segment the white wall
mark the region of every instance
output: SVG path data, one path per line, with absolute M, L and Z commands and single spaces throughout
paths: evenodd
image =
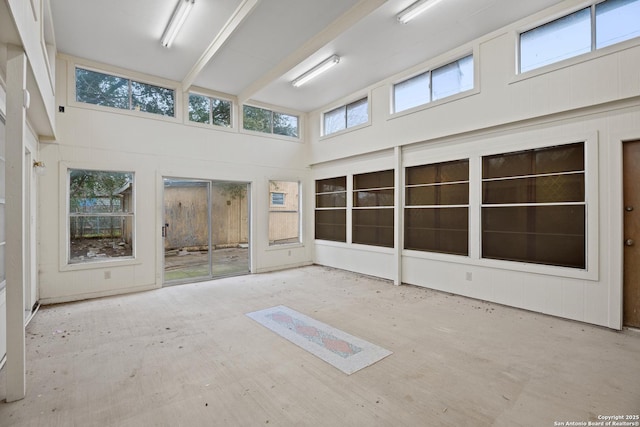
M 6 240 L 5 227 L 6 210 L 5 199 L 5 185 L 6 181 L 4 172 L 6 167 L 5 160 L 5 145 L 6 141 L 5 134 L 5 126 L 3 121 L 0 121 L 0 199 L 0 206 L 3 210 L 0 214 L 0 243 L 3 247 L 1 252 L 0 261 L 2 265 L 3 276 L 0 282 L 0 367 L 6 354 L 7 321 L 6 314 L 6 283 L 4 275 L 5 267 Z M 0 115 L 4 118 L 6 113 L 5 102 L 5 94 L 4 90 L 0 85 Z
M 588 265 L 586 270 L 567 269 L 481 259 L 480 253 L 480 232 L 479 187 L 470 191 L 470 254 L 467 258 L 422 252 L 364 248 L 356 245 L 316 241 L 315 262 L 387 278 L 401 277 L 404 282 L 619 329 L 621 325 L 622 277 L 622 226 L 621 165 L 622 141 L 640 139 L 640 41 L 636 39 L 521 75 L 515 74 L 517 31 L 530 28 L 571 10 L 581 2 L 567 1 L 558 6 L 482 38 L 328 106 L 309 115 L 310 138 L 309 151 L 313 180 L 386 169 L 394 164 L 393 147 L 400 147 L 402 166 L 408 166 L 465 158 L 471 161 L 471 185 L 479 186 L 480 158 L 484 155 L 587 140 Z M 476 89 L 469 93 L 397 114 L 390 114 L 392 85 L 422 71 L 445 64 L 473 51 L 476 68 Z M 362 128 L 320 138 L 322 112 L 359 98 L 364 94 L 369 94 L 370 124 Z M 401 255 L 399 266 L 393 260 Z
M 300 141 L 245 133 L 237 129 L 225 130 L 184 124 L 182 114 L 172 119 L 99 108 L 74 102 L 72 87 L 67 88 L 67 82 L 73 82 L 73 66 L 67 77 L 68 65 L 77 59 L 62 57 L 58 60 L 57 105 L 65 105 L 65 113 L 57 113 L 57 142 L 42 145 L 41 156 L 48 166 L 47 178 L 40 181 L 40 299 L 44 304 L 160 287 L 162 283 L 162 176 L 251 182 L 251 235 L 253 272 L 259 272 L 311 263 L 311 246 L 307 238 L 307 244 L 272 248 L 268 244 L 269 179 L 308 181 L 304 147 Z M 136 259 L 132 262 L 97 263 L 71 266 L 66 265 L 66 168 L 90 168 L 133 171 L 135 175 Z M 153 82 L 153 77 L 144 76 L 145 80 Z M 303 197 L 310 191 L 304 186 Z

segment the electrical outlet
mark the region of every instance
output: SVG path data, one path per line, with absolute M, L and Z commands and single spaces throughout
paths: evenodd
M 472 272 L 466 272 L 466 280 L 468 281 L 472 281 Z
M 104 279 L 110 279 L 111 277 L 111 272 L 109 271 L 105 271 L 104 274 Z

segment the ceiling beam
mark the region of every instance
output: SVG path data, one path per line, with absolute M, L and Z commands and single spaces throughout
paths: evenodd
M 286 73 L 323 47 L 334 40 L 344 32 L 349 29 L 359 21 L 384 4 L 388 0 L 361 0 L 320 32 L 306 42 L 299 48 L 283 60 L 268 72 L 245 88 L 238 96 L 239 105 L 250 99 L 255 94 Z
M 188 73 L 182 82 L 183 91 L 187 91 L 192 86 L 199 75 L 206 66 L 231 36 L 237 28 L 251 13 L 261 0 L 243 0 L 201 56 Z

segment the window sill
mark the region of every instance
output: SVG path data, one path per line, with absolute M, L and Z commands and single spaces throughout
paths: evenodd
M 266 251 L 291 250 L 289 249 L 299 248 L 303 248 L 306 246 L 302 243 L 300 242 L 296 242 L 294 243 L 289 243 L 274 245 L 269 245 Z
M 399 112 L 390 113 L 387 120 L 391 120 L 434 108 L 436 108 L 440 106 L 476 95 L 480 93 L 480 87 L 474 87 L 474 88 L 451 96 L 439 99 L 438 100 L 416 106 Z
M 143 263 L 141 261 L 135 258 L 119 259 L 106 259 L 98 261 L 85 262 L 83 263 L 69 264 L 65 262 L 64 264 L 60 265 L 59 271 L 63 272 L 70 271 L 78 271 L 94 269 L 112 268 L 117 267 L 135 265 L 140 265 Z
M 329 139 L 349 133 L 355 131 L 371 126 L 371 121 L 367 121 L 369 122 L 365 123 L 355 126 L 338 131 L 330 134 L 321 136 L 318 141 L 323 141 Z
M 240 129 L 239 133 L 243 134 L 272 139 L 291 142 L 299 143 L 303 142 L 300 137 L 294 137 L 262 132 L 249 130 L 242 128 L 244 129 Z
M 413 250 L 402 250 L 402 256 L 411 258 L 453 263 L 472 266 L 512 271 L 516 272 L 537 274 L 549 276 L 595 281 L 599 280 L 598 272 L 581 269 L 529 263 L 512 261 L 508 261 L 479 258 L 472 258 L 469 256 L 417 251 Z
M 167 116 L 153 113 L 149 113 L 135 110 L 121 109 L 113 107 L 109 107 L 92 104 L 76 101 L 69 101 L 68 104 L 69 107 L 115 114 L 139 118 L 149 119 L 172 123 L 181 123 L 181 120 L 175 116 Z
M 220 125 L 206 124 L 192 121 L 187 118 L 184 123 L 185 125 L 197 128 L 224 132 L 237 133 L 238 129 L 233 125 L 228 127 Z

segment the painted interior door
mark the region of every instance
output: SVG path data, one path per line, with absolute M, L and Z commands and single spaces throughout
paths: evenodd
M 624 193 L 624 277 L 623 308 L 623 325 L 640 328 L 640 141 L 624 143 L 623 147 Z
M 162 230 L 164 250 L 164 283 L 169 284 L 181 283 L 249 273 L 250 269 L 249 256 L 249 183 L 175 178 L 164 178 L 164 221 Z

